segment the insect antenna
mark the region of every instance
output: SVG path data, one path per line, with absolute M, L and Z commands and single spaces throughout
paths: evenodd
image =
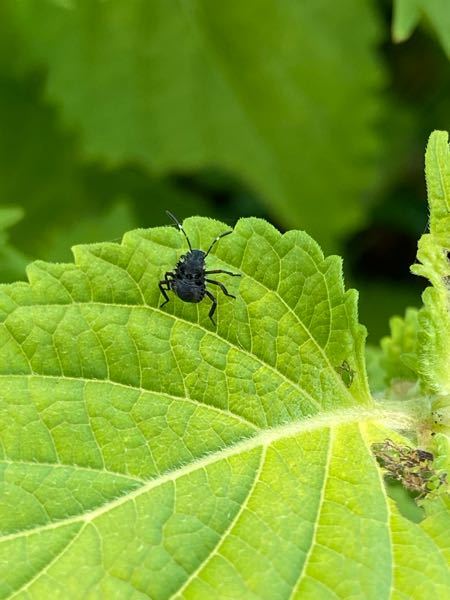
M 187 241 L 190 250 L 192 251 L 192 248 L 191 243 L 183 227 L 176 217 L 170 212 L 171 211 L 166 210 L 166 214 L 172 219 L 179 229 L 184 235 Z
M 221 238 L 232 233 L 232 229 L 221 234 L 214 239 L 211 244 L 208 250 L 205 255 L 205 259 L 206 258 L 213 247 Z

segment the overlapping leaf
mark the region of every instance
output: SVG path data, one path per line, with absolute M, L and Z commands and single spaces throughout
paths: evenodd
M 327 598 L 331 595 L 390 598 L 392 593 L 413 598 L 445 598 L 448 591 L 448 538 L 441 533 L 448 515 L 444 499 L 433 505 L 434 513 L 419 525 L 406 521 L 386 497 L 383 483 L 370 450 L 370 442 L 382 434 L 375 424 L 408 426 L 408 416 L 383 412 L 373 406 L 367 388 L 363 359 L 364 330 L 357 322 L 355 292 L 343 290 L 340 259 L 324 258 L 317 244 L 304 233 L 291 231 L 283 236 L 262 220 L 242 219 L 208 259 L 208 268 L 229 268 L 243 275 L 226 282 L 236 301 L 218 293 L 217 328 L 208 320 L 208 302 L 191 305 L 174 298 L 161 310 L 158 282 L 165 270 L 172 268 L 186 246 L 183 236 L 172 227 L 133 231 L 121 243 L 75 247 L 75 265 L 33 264 L 29 269 L 30 282 L 0 288 L 0 423 L 2 488 L 0 496 L 0 596 L 19 598 L 99 598 L 103 597 L 164 598 Z M 205 247 L 225 226 L 209 219 L 191 218 L 184 223 L 194 247 Z M 354 373 L 351 383 L 341 377 L 343 362 Z

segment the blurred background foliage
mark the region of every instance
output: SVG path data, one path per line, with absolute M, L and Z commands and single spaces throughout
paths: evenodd
M 326 251 L 344 255 L 347 285 L 359 288 L 361 321 L 368 326 L 372 343 L 388 331 L 388 317 L 420 303 L 421 281 L 409 274 L 409 265 L 414 261 L 417 241 L 427 224 L 423 158 L 427 137 L 433 129 L 449 129 L 450 112 L 450 3 L 446 0 L 369 0 L 229 0 L 225 3 L 202 0 L 1 0 L 0 13 L 0 282 L 25 278 L 25 264 L 34 258 L 68 262 L 72 244 L 118 239 L 126 229 L 167 224 L 166 207 L 182 218 L 196 213 L 216 217 L 232 225 L 240 216 L 265 216 L 280 229 L 301 228 L 315 237 Z

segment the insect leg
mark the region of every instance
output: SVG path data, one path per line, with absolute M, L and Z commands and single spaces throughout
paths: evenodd
M 224 294 L 227 296 L 234 298 L 236 298 L 237 297 L 231 294 L 230 294 L 224 285 L 224 284 L 218 281 L 209 279 L 205 279 L 206 282 L 219 286 Z
M 170 299 L 167 294 L 167 293 L 171 288 L 170 289 L 170 284 L 169 277 L 173 277 L 173 273 L 169 272 L 165 272 L 164 279 L 159 282 L 159 288 L 165 300 L 159 307 L 163 307 Z
M 213 270 L 205 271 L 205 275 L 216 274 L 221 273 L 233 276 L 241 276 L 243 275 L 239 273 L 235 273 L 220 269 L 216 270 Z
M 166 280 L 164 280 L 159 282 L 159 287 L 160 291 L 163 296 L 165 300 L 160 306 L 160 308 L 164 306 L 170 299 L 167 294 L 168 289 L 169 290 L 168 286 L 166 289 L 162 286 L 166 285 L 167 287 L 168 283 Z
M 216 324 L 213 318 L 217 305 L 217 301 L 215 297 L 212 293 L 207 290 L 206 289 L 206 294 L 210 299 L 212 303 L 212 305 L 208 315 L 213 325 L 217 325 Z

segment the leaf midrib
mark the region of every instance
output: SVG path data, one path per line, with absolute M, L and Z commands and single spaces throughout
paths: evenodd
M 34 528 L 19 531 L 0 537 L 0 543 L 9 540 L 79 522 L 89 523 L 98 517 L 166 483 L 174 481 L 199 469 L 203 469 L 215 463 L 261 447 L 266 447 L 278 441 L 292 437 L 302 433 L 354 423 L 360 423 L 372 421 L 378 421 L 391 428 L 400 428 L 405 426 L 406 413 L 381 410 L 383 409 L 351 408 L 306 418 L 270 429 L 264 430 L 255 435 L 200 458 L 148 481 L 142 486 L 90 511 Z M 70 468 L 70 464 L 65 467 Z

